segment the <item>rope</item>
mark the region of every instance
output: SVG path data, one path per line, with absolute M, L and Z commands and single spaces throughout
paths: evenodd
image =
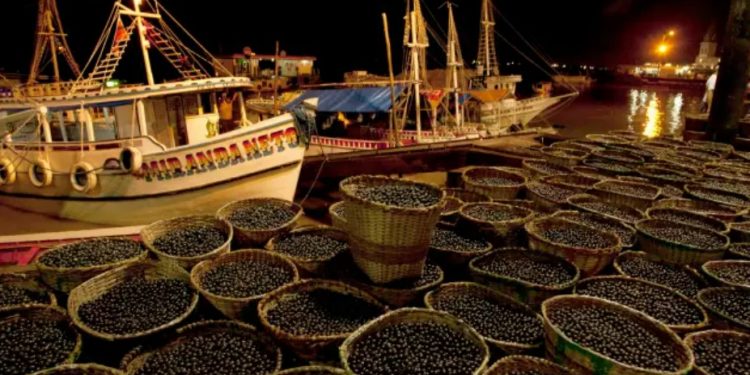
M 296 126 L 303 134 L 303 140 L 307 146 L 310 144 L 312 139 L 312 135 L 319 135 L 317 129 L 316 121 L 314 116 L 309 114 L 302 106 L 297 106 L 292 111 Z M 329 158 L 322 144 L 319 144 L 320 151 L 324 158 L 319 167 L 316 173 L 316 175 L 310 187 L 302 199 L 299 203 L 301 207 L 309 198 L 318 182 L 325 166 L 328 162 Z

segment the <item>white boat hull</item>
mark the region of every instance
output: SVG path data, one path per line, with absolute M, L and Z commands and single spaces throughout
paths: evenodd
M 488 103 L 483 104 L 480 113 L 480 120 L 482 124 L 486 126 L 488 132 L 494 135 L 501 134 L 507 131 L 510 126 L 517 125 L 524 127 L 543 112 L 549 108 L 559 103 L 565 97 L 540 97 L 531 99 L 515 100 L 509 103 L 500 102 Z

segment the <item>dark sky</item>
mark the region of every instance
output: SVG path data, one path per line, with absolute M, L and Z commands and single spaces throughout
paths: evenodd
M 319 65 L 328 80 L 340 80 L 342 72 L 358 69 L 386 72 L 384 41 L 380 13 L 387 12 L 390 18 L 394 47 L 400 46 L 404 0 L 160 0 L 214 53 L 228 53 L 240 51 L 243 46 L 249 46 L 258 52 L 272 53 L 275 40 L 280 40 L 283 48 L 291 54 L 309 54 L 319 56 Z M 642 62 L 652 58 L 652 46 L 664 31 L 673 26 L 678 32 L 678 44 L 672 57 L 679 61 L 692 61 L 698 49 L 698 44 L 712 21 L 723 26 L 728 0 L 496 0 L 497 6 L 522 34 L 554 59 L 561 62 L 602 65 Z M 3 0 L 4 21 L 0 25 L 0 43 L 4 51 L 0 56 L 0 66 L 9 71 L 27 71 L 32 55 L 37 0 Z M 57 0 L 75 57 L 82 63 L 87 59 L 113 4 L 112 0 Z M 459 7 L 456 11 L 464 55 L 469 62 L 476 53 L 480 0 L 455 0 Z M 423 0 L 443 29 L 447 11 L 439 7 L 445 0 Z M 503 42 L 497 41 L 501 61 L 517 60 L 518 56 Z M 498 30 L 515 44 L 521 46 L 520 42 L 498 18 Z M 436 68 L 445 59 L 441 51 L 434 47 L 431 62 Z M 395 48 L 397 68 L 400 61 L 400 48 Z M 428 12 L 427 21 L 438 26 Z

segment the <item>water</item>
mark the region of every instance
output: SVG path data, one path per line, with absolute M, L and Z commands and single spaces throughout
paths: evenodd
M 702 88 L 671 88 L 652 86 L 639 87 L 622 85 L 596 85 L 581 94 L 573 103 L 553 114 L 549 119 L 552 123 L 566 126 L 560 130 L 560 135 L 567 138 L 581 137 L 591 133 L 604 133 L 615 130 L 628 130 L 651 137 L 666 135 L 680 135 L 684 124 L 684 114 L 699 112 L 703 95 Z

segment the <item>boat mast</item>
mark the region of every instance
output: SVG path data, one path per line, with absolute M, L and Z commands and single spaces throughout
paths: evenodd
M 421 88 L 422 82 L 426 82 L 426 77 L 422 70 L 426 62 L 426 50 L 429 45 L 426 33 L 426 26 L 423 17 L 419 0 L 413 0 L 412 6 L 407 7 L 406 24 L 406 32 L 405 39 L 407 40 L 406 47 L 410 49 L 411 53 L 411 60 L 407 72 L 409 68 L 413 82 L 415 103 L 416 115 L 416 119 L 417 142 L 421 142 L 421 132 L 422 128 L 421 119 Z
M 120 13 L 126 15 L 133 17 L 137 27 L 144 63 L 144 68 L 146 72 L 147 84 L 152 87 L 155 84 L 149 54 L 150 43 L 147 39 L 147 30 L 144 23 L 144 18 L 159 19 L 162 17 L 157 13 L 149 13 L 140 11 L 143 0 L 133 0 L 134 8 L 130 9 L 122 5 L 118 0 L 117 4 L 121 9 Z
M 495 36 L 495 30 L 494 7 L 491 0 L 483 0 L 482 6 L 481 25 L 481 32 L 479 50 L 477 59 L 478 63 L 477 69 L 479 74 L 484 77 L 493 76 L 497 76 L 500 74 L 496 51 Z
M 462 128 L 462 119 L 460 105 L 460 100 L 459 71 L 463 66 L 463 62 L 453 10 L 453 4 L 448 0 L 447 5 L 449 14 L 448 37 L 448 50 L 447 63 L 448 69 L 447 82 L 446 86 L 451 88 L 453 94 L 455 115 L 456 126 Z
M 61 21 L 57 7 L 56 0 L 39 0 L 39 3 L 35 51 L 30 70 L 28 83 L 36 83 L 41 73 L 42 68 L 44 64 L 43 60 L 45 55 L 49 50 L 50 58 L 54 72 L 54 82 L 61 82 L 60 67 L 58 57 L 59 53 L 63 55 L 72 73 L 77 77 L 80 75 L 80 68 L 73 57 L 67 42 L 67 34 L 64 33 Z

